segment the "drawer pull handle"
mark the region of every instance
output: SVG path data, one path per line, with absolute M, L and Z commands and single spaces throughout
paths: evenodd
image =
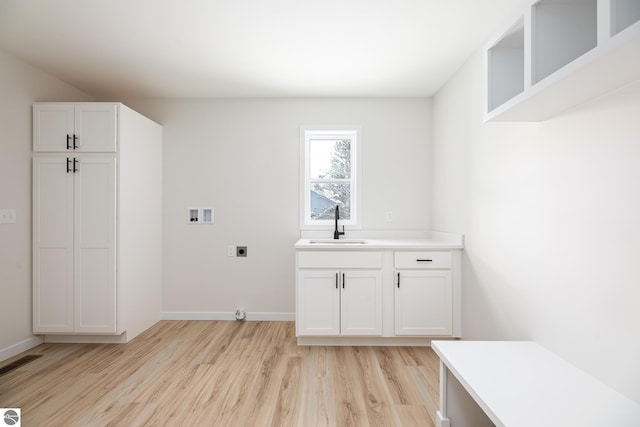
M 432 259 L 418 259 L 415 261 L 420 262 L 432 262 Z

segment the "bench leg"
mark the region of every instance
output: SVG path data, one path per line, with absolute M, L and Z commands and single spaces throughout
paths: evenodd
M 447 369 L 444 363 L 440 360 L 440 369 L 439 392 L 439 401 L 440 410 L 437 411 L 436 416 L 436 427 L 450 427 L 450 421 L 447 415 Z
M 447 418 L 442 416 L 442 415 L 439 410 L 438 412 L 437 410 L 436 417 L 436 427 L 450 427 L 450 420 Z

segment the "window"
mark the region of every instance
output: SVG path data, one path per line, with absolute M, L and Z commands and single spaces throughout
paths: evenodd
M 357 228 L 360 226 L 359 156 L 360 128 L 355 126 L 345 127 L 320 127 L 302 126 L 301 131 L 301 209 L 301 228 L 308 229 L 324 229 L 334 226 L 335 212 L 335 207 L 339 205 L 340 215 L 340 225 L 345 225 Z

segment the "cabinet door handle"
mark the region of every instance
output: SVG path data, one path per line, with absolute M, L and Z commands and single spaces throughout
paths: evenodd
M 67 136 L 67 149 L 68 151 L 71 147 L 70 142 L 71 137 L 68 133 Z
M 420 262 L 432 262 L 432 259 L 418 259 L 415 261 Z
M 344 290 L 345 286 L 345 275 L 343 272 L 342 277 L 342 287 Z
M 398 271 L 397 276 L 397 287 L 400 288 L 400 274 Z
M 76 158 L 74 158 L 73 161 L 73 171 L 74 173 L 78 172 L 77 166 L 77 162 L 78 163 Z
M 335 273 L 335 281 L 336 289 L 340 288 L 339 287 L 339 273 Z
M 71 172 L 70 164 L 71 160 L 72 159 L 68 158 L 66 159 L 67 165 L 66 172 L 69 173 Z
M 76 150 L 78 148 L 76 143 L 78 138 L 77 137 L 74 133 L 73 138 L 73 149 Z

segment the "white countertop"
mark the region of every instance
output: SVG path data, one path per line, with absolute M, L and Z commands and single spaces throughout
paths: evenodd
M 301 238 L 295 245 L 295 249 L 300 250 L 360 250 L 383 249 L 427 250 L 438 249 L 463 249 L 464 247 L 462 240 L 458 241 L 450 240 L 427 238 L 412 239 L 406 238 L 400 238 L 396 239 L 390 238 L 343 238 L 338 242 L 333 241 L 333 239 L 319 238 Z

